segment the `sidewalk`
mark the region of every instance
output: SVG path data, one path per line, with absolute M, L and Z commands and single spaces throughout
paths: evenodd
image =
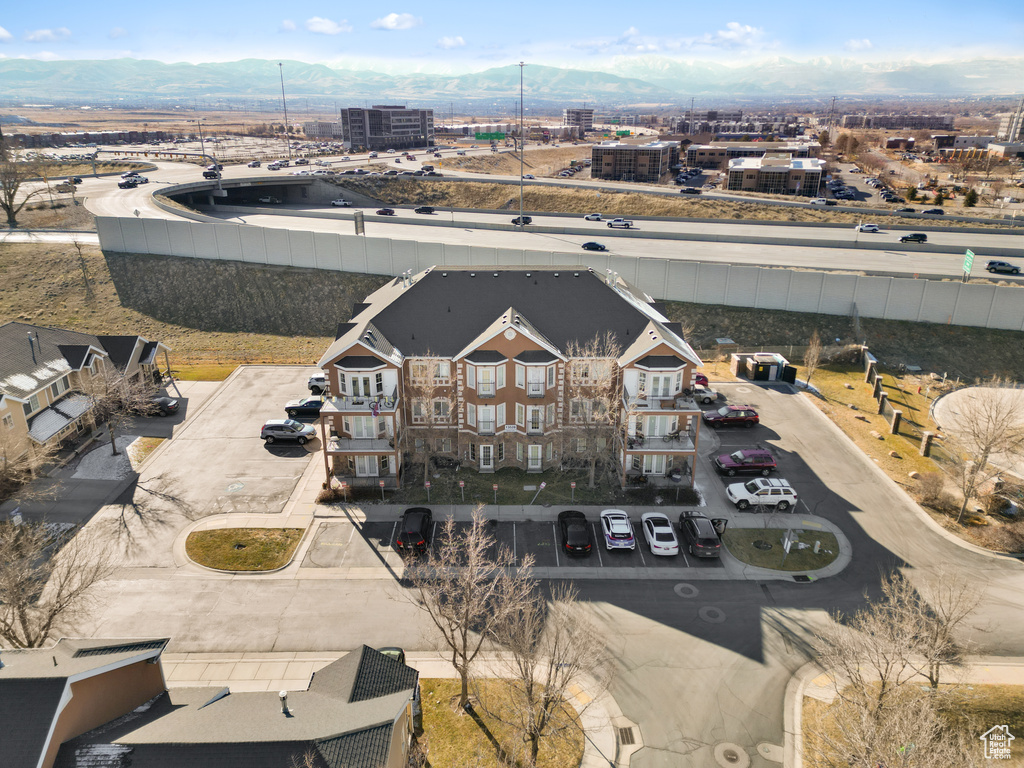
M 345 654 L 342 650 L 335 654 L 315 652 L 269 653 L 202 653 L 162 654 L 162 661 L 168 689 L 193 686 L 226 687 L 235 692 L 256 691 L 306 690 L 313 674 Z M 599 688 L 596 682 L 588 679 L 583 686 L 572 690 L 574 706 L 583 710 L 581 717 L 585 738 L 582 768 L 626 768 L 633 753 L 643 747 L 638 726 L 624 717 L 617 703 L 607 691 Z M 421 678 L 457 678 L 455 670 L 442 653 L 414 652 L 407 654 L 406 663 L 419 671 Z M 501 677 L 498 655 L 481 656 L 477 666 L 477 674 L 482 677 Z M 622 728 L 631 729 L 635 744 L 619 745 L 617 733 Z

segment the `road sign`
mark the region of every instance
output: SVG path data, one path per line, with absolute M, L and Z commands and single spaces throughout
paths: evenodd
M 972 269 L 975 254 L 970 249 L 966 249 L 963 265 L 963 271 L 966 273 L 970 273 Z
M 498 485 L 496 484 L 493 485 L 493 490 L 496 491 L 498 490 Z
M 492 141 L 503 140 L 507 137 L 505 133 L 475 133 L 475 140 L 483 140 Z
M 428 490 L 431 486 L 431 485 L 430 481 L 427 481 L 425 482 L 425 486 Z
M 571 488 L 574 489 L 576 488 L 576 482 L 571 482 Z
M 465 481 L 461 480 L 460 479 L 459 484 L 460 488 L 464 488 L 465 486 Z

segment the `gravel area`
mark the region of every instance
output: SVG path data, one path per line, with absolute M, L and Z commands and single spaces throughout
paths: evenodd
M 100 479 L 118 480 L 126 478 L 134 471 L 129 458 L 127 449 L 139 437 L 132 435 L 121 435 L 117 436 L 118 455 L 113 455 L 108 441 L 101 443 L 95 448 L 82 456 L 72 477 L 78 479 L 102 480 Z

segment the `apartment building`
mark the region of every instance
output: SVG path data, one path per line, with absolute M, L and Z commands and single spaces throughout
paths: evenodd
M 701 167 L 705 169 L 726 170 L 732 159 L 750 157 L 763 157 L 766 153 L 784 154 L 794 158 L 806 158 L 818 156 L 821 148 L 817 142 L 794 141 L 790 142 L 760 142 L 711 142 L 710 144 L 690 145 L 685 151 L 685 165 L 689 167 Z
M 370 108 L 343 108 L 340 113 L 343 141 L 347 142 L 354 148 L 363 148 L 371 150 L 403 149 L 434 146 L 434 118 L 432 109 L 410 109 L 405 106 L 375 105 Z
M 631 144 L 615 141 L 606 141 L 592 147 L 591 177 L 612 180 L 657 183 L 668 180 L 671 174 L 671 166 L 678 164 L 680 149 L 678 142 L 655 141 L 644 144 Z
M 739 158 L 729 161 L 727 189 L 731 191 L 751 191 L 760 193 L 807 196 L 817 196 L 822 180 L 824 169 L 824 161 L 816 158 L 795 159 L 787 154 L 777 154 L 771 153 L 762 157 Z
M 898 130 L 952 130 L 954 126 L 954 114 L 939 115 L 907 114 L 887 114 L 883 115 L 843 115 L 840 127 L 849 128 Z
M 1007 115 L 1001 116 L 997 138 L 1002 141 L 1010 142 L 1011 143 L 1024 141 L 1024 97 L 1022 97 L 1014 111 Z
M 328 140 L 329 139 L 340 139 L 343 135 L 342 126 L 340 122 L 322 121 L 307 121 L 302 124 L 304 134 L 308 137 L 312 138 Z
M 580 134 L 593 130 L 594 118 L 594 109 L 570 108 L 563 109 L 562 122 L 562 126 L 577 128 Z
M 677 325 L 668 321 L 658 304 L 610 272 L 606 277 L 584 268 L 435 268 L 397 278 L 359 303 L 319 362 L 328 380 L 328 399 L 322 410 L 326 473 L 352 486 L 399 487 L 405 470 L 404 461 L 423 462 L 439 456 L 485 474 L 510 466 L 536 473 L 568 464 L 598 449 L 624 482 L 632 475 L 693 481 L 701 411 L 688 393 L 700 362 Z M 592 342 L 597 338 L 610 340 L 597 351 Z M 662 440 L 676 432 L 678 439 Z
M 166 359 L 168 348 L 160 342 L 150 341 L 140 336 L 97 336 L 61 329 L 36 326 L 17 322 L 10 322 L 0 326 L 0 438 L 20 455 L 34 444 L 42 445 L 66 440 L 91 427 L 92 402 L 87 394 L 91 380 L 113 370 L 131 379 L 158 379 L 161 354 Z

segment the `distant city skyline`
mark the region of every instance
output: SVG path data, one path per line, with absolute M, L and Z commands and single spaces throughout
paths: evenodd
M 521 62 L 611 72 L 644 59 L 656 70 L 660 59 L 742 65 L 769 58 L 854 60 L 860 62 L 931 61 L 1024 56 L 1024 5 L 1006 0 L 980 0 L 969 7 L 943 0 L 916 7 L 913 14 L 881 0 L 845 5 L 812 4 L 779 8 L 743 0 L 725 6 L 675 6 L 643 0 L 624 5 L 605 1 L 583 5 L 526 3 L 503 5 L 458 0 L 436 7 L 308 7 L 301 15 L 284 4 L 253 0 L 243 5 L 184 1 L 173 4 L 138 4 L 114 0 L 99 7 L 68 3 L 9 5 L 0 15 L 0 58 L 55 60 L 132 58 L 195 63 L 277 58 L 395 74 L 419 72 L 464 73 Z

